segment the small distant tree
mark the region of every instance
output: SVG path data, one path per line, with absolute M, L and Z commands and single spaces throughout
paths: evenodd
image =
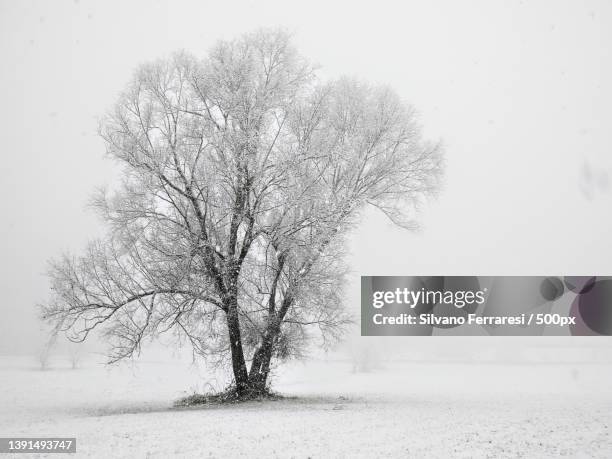
M 375 341 L 368 339 L 367 341 L 361 340 L 350 340 L 348 348 L 353 373 L 362 372 L 369 372 L 381 368 L 381 353 Z
M 82 345 L 78 343 L 72 343 L 69 347 L 68 351 L 68 355 L 72 370 L 77 369 L 81 361 L 82 355 Z
M 41 345 L 38 351 L 37 356 L 41 371 L 48 369 L 51 356 L 54 347 L 57 339 L 57 334 L 53 330 Z
M 51 262 L 52 299 L 43 306 L 43 316 L 64 330 L 72 340 L 84 340 L 93 329 L 101 326 L 110 344 L 111 362 L 134 355 L 145 338 L 169 332 L 189 342 L 197 353 L 232 366 L 236 395 L 244 399 L 265 392 L 272 359 L 299 355 L 315 326 L 324 340 L 337 338 L 349 319 L 343 308 L 345 236 L 367 204 L 376 207 L 397 224 L 412 229 L 412 210 L 435 187 L 440 170 L 439 146 L 422 141 L 413 110 L 390 89 L 345 78 L 320 83 L 311 64 L 296 52 L 287 34 L 281 31 L 259 31 L 232 41 L 219 42 L 203 60 L 183 53 L 142 66 L 99 128 L 109 155 L 123 166 L 123 184 L 112 193 L 100 191 L 92 202 L 110 228 L 106 240 L 92 242 L 81 257 L 67 255 Z
M 48 368 L 51 349 L 45 345 L 39 349 L 37 357 L 38 357 L 38 360 L 40 367 L 41 370 L 45 370 Z

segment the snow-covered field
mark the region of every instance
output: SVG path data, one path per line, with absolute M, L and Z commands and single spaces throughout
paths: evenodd
M 367 373 L 353 373 L 351 362 L 321 360 L 287 365 L 274 379 L 274 388 L 294 399 L 192 409 L 172 409 L 174 399 L 187 394 L 223 387 L 224 381 L 181 358 L 154 360 L 143 358 L 136 364 L 106 367 L 89 358 L 73 371 L 68 362 L 57 358 L 48 370 L 40 371 L 34 359 L 19 357 L 0 357 L 0 436 L 77 436 L 77 456 L 114 457 L 549 457 L 612 457 L 612 366 L 608 364 L 518 364 L 386 362 L 382 367 Z

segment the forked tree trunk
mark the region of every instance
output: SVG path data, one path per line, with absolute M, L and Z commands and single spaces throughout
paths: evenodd
M 226 304 L 227 314 L 226 314 L 232 362 L 232 366 L 237 395 L 242 398 L 256 397 L 265 393 L 270 370 L 270 366 L 274 348 L 274 344 L 280 332 L 280 326 L 276 321 L 269 323 L 265 331 L 261 345 L 255 351 L 251 365 L 250 371 L 247 371 L 241 336 L 237 301 L 228 300 Z

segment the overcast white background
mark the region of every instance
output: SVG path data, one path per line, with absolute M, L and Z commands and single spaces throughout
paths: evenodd
M 351 238 L 353 273 L 347 296 L 350 308 L 358 310 L 358 275 L 559 275 L 612 274 L 612 184 L 609 179 L 612 167 L 612 1 L 471 1 L 371 2 L 307 1 L 248 2 L 14 1 L 0 0 L 0 311 L 0 354 L 30 350 L 39 329 L 33 304 L 44 299 L 48 288 L 44 275 L 46 260 L 64 250 L 79 251 L 89 239 L 102 234 L 103 227 L 85 205 L 92 188 L 111 183 L 116 172 L 96 134 L 97 118 L 110 107 L 139 64 L 182 48 L 203 55 L 219 38 L 230 38 L 262 26 L 283 26 L 293 32 L 301 52 L 322 66 L 322 75 L 332 77 L 347 74 L 374 82 L 389 84 L 418 109 L 427 137 L 444 140 L 447 164 L 445 184 L 438 199 L 425 207 L 421 216 L 422 231 L 416 234 L 394 228 L 373 211 Z

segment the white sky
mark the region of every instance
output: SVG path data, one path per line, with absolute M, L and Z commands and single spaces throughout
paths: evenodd
M 423 231 L 416 235 L 392 227 L 376 213 L 367 213 L 368 219 L 354 235 L 351 259 L 354 271 L 348 295 L 350 308 L 358 309 L 358 275 L 505 275 L 612 274 L 612 193 L 597 186 L 580 190 L 586 163 L 597 180 L 612 172 L 612 1 L 503 1 L 335 2 L 139 1 L 0 1 L 0 144 L 2 159 L 0 178 L 0 311 L 0 353 L 22 350 L 40 328 L 34 318 L 34 304 L 46 298 L 45 261 L 66 249 L 78 251 L 88 239 L 101 234 L 99 223 L 84 207 L 92 188 L 112 181 L 113 165 L 103 158 L 103 144 L 96 135 L 97 117 L 110 107 L 138 64 L 182 48 L 202 54 L 219 38 L 229 38 L 261 26 L 283 26 L 293 31 L 300 51 L 321 65 L 325 76 L 347 74 L 390 85 L 417 107 L 429 138 L 442 138 L 446 146 L 447 170 L 444 191 L 422 214 Z

